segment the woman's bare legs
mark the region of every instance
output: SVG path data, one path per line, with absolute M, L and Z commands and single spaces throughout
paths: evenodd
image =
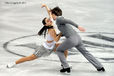
M 15 62 L 13 62 L 7 65 L 7 68 L 11 68 L 15 66 L 15 65 L 26 61 L 30 61 L 36 59 L 37 57 L 33 54 L 30 56 L 29 56 L 21 58 Z
M 29 61 L 33 60 L 37 58 L 33 53 L 31 56 L 24 57 L 20 59 L 15 62 L 17 64 L 27 61 Z
M 20 59 L 15 62 L 17 64 L 27 61 L 29 61 L 33 60 L 37 58 L 33 53 L 31 56 L 24 57 Z M 67 59 L 68 53 L 67 49 L 64 53 L 64 54 Z M 60 44 L 61 43 L 57 43 L 56 46 L 57 47 L 53 50 L 56 51 L 56 49 Z
M 12 63 L 7 65 L 8 68 L 10 68 L 17 64 L 22 63 L 24 62 L 33 60 L 39 58 L 37 57 L 33 54 L 32 55 L 25 57 L 21 58 L 15 62 Z M 67 49 L 64 53 L 65 57 L 66 59 L 68 54 L 68 53 Z M 56 51 L 56 49 L 60 44 L 61 43 L 57 43 L 56 46 L 57 47 L 53 50 Z

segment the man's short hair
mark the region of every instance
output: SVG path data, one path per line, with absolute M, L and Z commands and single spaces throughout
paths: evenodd
M 56 7 L 52 9 L 51 8 L 51 13 L 56 15 L 57 16 L 62 16 L 62 11 L 58 6 Z

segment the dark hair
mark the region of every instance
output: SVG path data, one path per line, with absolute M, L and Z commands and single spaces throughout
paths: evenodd
M 51 13 L 56 15 L 57 16 L 62 16 L 62 11 L 58 6 L 56 7 L 52 9 L 51 8 Z
M 44 35 L 45 38 L 47 30 L 48 29 L 52 29 L 54 27 L 52 26 L 45 26 L 46 22 L 45 21 L 46 18 L 45 17 L 42 21 L 43 25 L 44 25 L 40 31 L 39 30 L 38 35 Z
M 42 21 L 43 25 L 45 25 L 47 23 L 45 22 L 46 16 Z

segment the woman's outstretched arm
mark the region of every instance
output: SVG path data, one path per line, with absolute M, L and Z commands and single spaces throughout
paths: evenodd
M 50 18 L 52 18 L 52 16 L 50 10 L 46 4 L 42 4 L 42 8 L 45 7 L 47 11 Z

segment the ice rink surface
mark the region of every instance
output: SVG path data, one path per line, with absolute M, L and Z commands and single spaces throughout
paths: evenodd
M 114 0 L 0 0 L 0 76 L 114 76 L 114 69 L 113 71 L 114 65 L 114 24 Z M 61 64 L 56 54 L 57 53 L 53 53 L 48 57 L 46 57 L 23 63 L 18 65 L 13 68 L 7 69 L 9 68 L 5 68 L 7 64 L 15 61 L 20 58 L 24 56 L 28 56 L 32 54 L 33 54 L 35 48 L 43 43 L 45 40 L 42 36 L 38 36 L 36 35 L 40 28 L 43 26 L 41 22 L 44 17 L 48 17 L 47 13 L 44 8 L 40 8 L 42 3 L 46 4 L 51 8 L 58 6 L 63 10 L 63 16 L 72 20 L 77 23 L 77 24 L 82 26 L 85 27 L 86 31 L 85 33 L 82 33 L 78 31 L 78 30 L 74 28 L 81 36 L 87 50 L 95 56 L 104 66 L 106 70 L 106 72 L 97 72 L 95 68 L 75 49 L 73 48 L 69 53 L 67 60 L 72 67 L 72 72 L 69 74 L 60 73 L 59 71 L 61 68 Z M 60 41 L 61 43 L 64 39 L 64 36 Z

